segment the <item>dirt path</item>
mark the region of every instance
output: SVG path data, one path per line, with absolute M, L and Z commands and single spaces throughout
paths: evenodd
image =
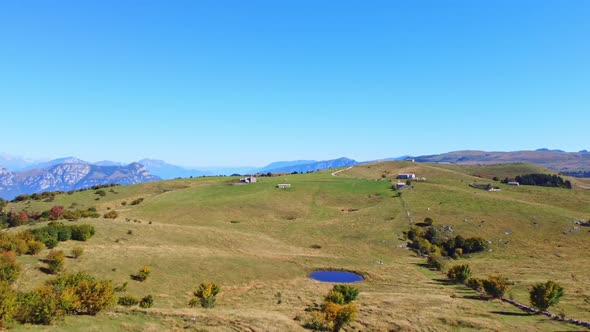
M 333 176 L 337 176 L 335 175 L 341 172 L 349 170 L 355 166 L 351 166 L 345 169 L 339 170 L 332 173 L 330 174 Z

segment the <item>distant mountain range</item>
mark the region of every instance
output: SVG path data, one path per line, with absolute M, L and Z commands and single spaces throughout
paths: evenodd
M 133 163 L 126 166 L 101 166 L 78 162 L 72 163 L 64 163 L 50 166 L 44 169 L 25 170 L 18 172 L 14 172 L 0 167 L 0 198 L 5 199 L 12 199 L 18 195 L 36 193 L 47 191 L 67 191 L 87 188 L 95 185 L 115 183 L 125 185 L 161 180 L 159 177 L 151 175 L 147 169 L 142 165 L 137 163 Z
M 417 162 L 441 162 L 463 164 L 488 164 L 511 163 L 523 162 L 535 164 L 551 169 L 564 174 L 570 174 L 574 176 L 590 172 L 590 154 L 586 149 L 579 152 L 566 152 L 559 150 L 539 149 L 534 151 L 495 152 L 477 151 L 468 150 L 466 151 L 457 151 L 435 155 L 414 157 Z
M 172 178 L 240 174 L 308 172 L 333 168 L 346 167 L 362 163 L 348 158 L 341 158 L 321 161 L 311 160 L 279 161 L 271 163 L 263 167 L 215 167 L 196 169 L 169 164 L 162 160 L 146 159 L 127 165 L 120 162 L 107 160 L 94 163 L 87 162 L 74 157 L 61 158 L 42 162 L 29 160 L 0 153 L 0 198 L 12 198 L 19 194 L 59 190 L 66 191 L 89 187 L 93 185 L 114 183 L 131 184 Z M 569 175 L 583 177 L 590 177 L 590 152 L 586 150 L 575 152 L 568 152 L 544 148 L 532 151 L 492 152 L 470 150 L 449 152 L 441 154 L 412 157 L 408 156 L 381 159 L 367 162 L 413 159 L 417 162 L 451 163 L 464 164 L 490 164 L 524 162 L 536 164 Z
M 353 165 L 359 162 L 346 158 L 338 158 L 340 159 L 318 161 L 314 160 L 306 160 L 284 161 L 273 162 L 263 167 L 210 167 L 197 169 L 179 166 L 168 163 L 162 160 L 152 159 L 143 159 L 136 162 L 143 165 L 150 173 L 163 179 L 171 179 L 181 177 L 191 177 L 238 174 L 277 173 L 306 172 Z M 0 155 L 0 166 L 8 170 L 15 172 L 19 172 L 37 169 L 46 169 L 56 165 L 65 164 L 79 164 L 99 166 L 114 166 L 121 167 L 126 165 L 120 162 L 107 160 L 94 163 L 87 162 L 74 157 L 61 158 L 48 161 L 40 162 L 27 161 L 16 157 L 9 157 L 6 155 Z M 390 158 L 389 160 L 393 160 L 396 158 Z

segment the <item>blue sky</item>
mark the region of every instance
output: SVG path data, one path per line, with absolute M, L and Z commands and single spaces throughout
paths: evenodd
M 72 155 L 89 161 L 108 160 L 134 161 L 148 156 L 187 166 L 235 165 L 261 165 L 278 160 L 337 158 L 343 156 L 364 160 L 409 154 L 416 155 L 463 149 L 511 150 L 547 147 L 575 151 L 590 147 L 590 1 L 574 1 L 400 1 L 92 1 L 6 0 L 0 2 L 0 111 L 2 122 L 0 151 L 31 158 L 52 158 Z

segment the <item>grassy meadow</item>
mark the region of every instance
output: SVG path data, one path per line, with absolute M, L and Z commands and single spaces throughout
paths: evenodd
M 356 166 L 332 176 L 331 171 L 260 178 L 254 184 L 236 184 L 238 178 L 218 177 L 172 180 L 106 189 L 107 195 L 99 198 L 93 190 L 60 195 L 52 202 L 12 202 L 6 209 L 36 211 L 46 210 L 55 205 L 74 208 L 96 207 L 101 214 L 114 210 L 120 214 L 117 219 L 84 219 L 74 222 L 93 224 L 97 234 L 87 242 L 68 241 L 56 247 L 68 253 L 76 245 L 86 249 L 80 259 L 67 259 L 65 271 L 84 271 L 113 280 L 116 286 L 128 281 L 127 293 L 140 298 L 150 293 L 156 298 L 152 309 L 127 309 L 119 306 L 96 317 L 69 317 L 54 326 L 15 326 L 14 330 L 157 331 L 165 330 L 222 331 L 302 331 L 308 306 L 321 301 L 332 285 L 311 280 L 307 276 L 311 271 L 324 268 L 346 269 L 362 273 L 367 279 L 357 285 L 361 290 L 358 318 L 345 330 L 380 331 L 495 331 L 516 330 L 539 331 L 572 330 L 576 328 L 538 316 L 530 316 L 500 301 L 481 301 L 475 292 L 463 286 L 446 286 L 443 274 L 421 267 L 424 260 L 405 248 L 402 234 L 410 226 L 402 198 L 415 222 L 431 216 L 437 225 L 451 225 L 457 235 L 482 237 L 492 242 L 490 251 L 457 261 L 470 264 L 477 277 L 500 272 L 515 282 L 509 296 L 528 304 L 527 289 L 534 283 L 552 278 L 564 286 L 567 294 L 553 311 L 590 321 L 590 254 L 585 248 L 590 238 L 590 226 L 575 230 L 573 221 L 590 219 L 590 190 L 584 190 L 584 182 L 574 182 L 576 190 L 495 184 L 503 189 L 498 193 L 469 188 L 469 182 L 492 183 L 491 176 L 503 177 L 538 171 L 537 167 L 529 165 L 464 166 L 388 162 Z M 50 277 L 39 270 L 44 251 L 36 256 L 22 256 L 18 258 L 24 270 L 16 284 L 19 289 L 31 289 Z M 187 304 L 200 282 L 214 281 L 222 286 L 214 309 L 189 308 Z M 414 172 L 428 181 L 414 183 L 414 189 L 404 190 L 400 200 L 390 188 L 399 172 Z M 132 281 L 129 276 L 145 265 L 151 266 L 152 273 L 145 282 Z M 276 189 L 277 183 L 291 183 L 291 189 Z M 127 204 L 138 198 L 145 198 L 138 206 Z

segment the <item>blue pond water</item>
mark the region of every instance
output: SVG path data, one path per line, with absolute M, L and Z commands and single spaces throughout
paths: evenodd
M 309 277 L 315 280 L 323 282 L 342 283 L 351 283 L 363 281 L 364 279 L 362 276 L 356 273 L 345 271 L 343 271 L 319 270 L 321 271 L 315 271 L 310 274 Z

